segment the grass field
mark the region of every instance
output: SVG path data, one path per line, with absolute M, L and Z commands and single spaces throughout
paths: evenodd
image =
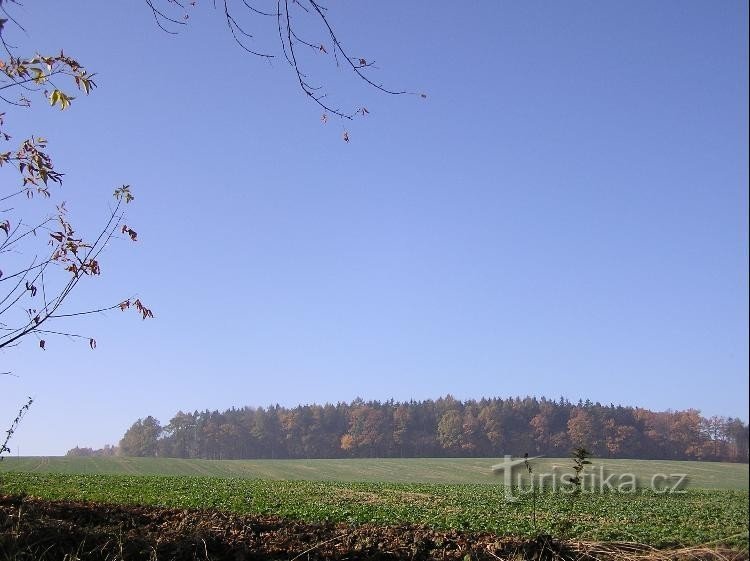
M 499 462 L 497 458 L 473 459 L 372 459 L 350 460 L 186 460 L 167 458 L 143 458 L 9 457 L 0 462 L 0 473 L 10 471 L 38 473 L 204 476 L 223 478 L 247 478 L 281 480 L 423 483 L 461 483 L 494 484 L 502 483 L 502 479 L 492 472 L 491 466 Z M 747 464 L 698 462 L 627 460 L 606 460 L 592 459 L 593 464 L 587 470 L 598 473 L 601 468 L 608 474 L 633 473 L 640 481 L 648 483 L 654 474 L 687 474 L 687 489 L 748 489 L 749 477 Z M 567 472 L 572 462 L 564 458 L 542 458 L 533 461 L 535 473 Z
M 748 550 L 748 465 L 691 462 L 597 461 L 588 470 L 606 466 L 609 473 L 633 473 L 647 482 L 654 473 L 674 474 L 687 473 L 691 481 L 685 492 L 674 494 L 655 493 L 648 489 L 629 494 L 610 492 L 584 493 L 574 496 L 546 489 L 537 493 L 536 529 L 533 524 L 532 496 L 527 493 L 509 501 L 501 478 L 492 474 L 491 467 L 498 459 L 461 459 L 218 461 L 145 458 L 9 458 L 0 463 L 0 493 L 10 495 L 24 494 L 50 500 L 94 501 L 98 503 L 216 509 L 246 514 L 276 515 L 309 521 L 392 524 L 409 523 L 425 524 L 437 529 L 488 531 L 507 536 L 530 537 L 544 531 L 559 537 L 608 541 L 634 541 L 661 547 L 714 543 Z M 569 460 L 534 460 L 535 473 L 562 469 Z

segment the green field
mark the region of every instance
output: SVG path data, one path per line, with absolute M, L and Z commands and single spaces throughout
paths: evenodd
M 186 460 L 167 458 L 143 458 L 9 457 L 0 462 L 0 472 L 13 471 L 36 473 L 206 476 L 224 478 L 245 478 L 283 480 L 424 483 L 464 483 L 495 484 L 502 483 L 502 478 L 492 472 L 490 467 L 502 460 L 495 458 L 471 459 L 381 459 L 303 460 Z M 605 460 L 593 459 L 588 471 L 599 474 L 602 468 L 606 474 L 633 473 L 643 484 L 648 484 L 654 474 L 687 474 L 687 489 L 749 489 L 748 464 L 698 462 L 630 460 Z M 535 473 L 564 473 L 570 469 L 571 461 L 565 458 L 544 458 L 533 461 Z
M 475 484 L 362 483 L 322 481 L 293 481 L 177 476 L 74 475 L 46 473 L 5 473 L 0 476 L 2 492 L 8 494 L 26 494 L 52 500 L 83 500 L 107 503 L 153 505 L 183 508 L 214 508 L 240 513 L 278 515 L 312 521 L 372 522 L 381 524 L 416 523 L 429 525 L 435 528 L 489 531 L 518 537 L 531 536 L 541 531 L 564 537 L 595 540 L 635 541 L 656 546 L 696 545 L 714 542 L 747 550 L 748 492 L 733 490 L 691 490 L 679 495 L 661 495 L 646 491 L 627 496 L 611 493 L 573 496 L 543 491 L 537 498 L 537 530 L 532 525 L 531 495 L 521 495 L 517 501 L 507 501 L 503 486 Z
M 25 494 L 45 499 L 87 501 L 115 504 L 136 504 L 185 508 L 213 508 L 245 514 L 277 515 L 310 521 L 371 522 L 382 524 L 417 523 L 440 529 L 488 531 L 507 536 L 530 537 L 541 532 L 569 538 L 610 541 L 634 541 L 662 547 L 716 543 L 748 550 L 748 466 L 744 465 L 679 462 L 617 461 L 594 463 L 593 470 L 605 463 L 610 473 L 634 472 L 645 482 L 655 473 L 688 473 L 692 482 L 684 492 L 670 494 L 656 493 L 647 489 L 628 494 L 612 492 L 585 492 L 576 496 L 544 489 L 537 494 L 536 529 L 533 524 L 532 494 L 514 491 L 515 499 L 509 499 L 501 479 L 490 472 L 496 459 L 472 459 L 220 461 L 132 458 L 9 458 L 0 463 L 0 494 Z M 565 460 L 534 460 L 535 474 L 570 462 Z

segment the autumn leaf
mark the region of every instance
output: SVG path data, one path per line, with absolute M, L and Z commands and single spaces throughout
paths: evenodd
M 134 303 L 136 308 L 142 315 L 142 319 L 153 318 L 154 316 L 151 310 L 145 307 L 139 299 L 136 299 Z
M 36 286 L 35 286 L 27 281 L 26 280 L 25 286 L 26 284 L 26 290 L 30 292 L 32 297 L 36 296 L 37 290 Z
M 59 103 L 61 111 L 65 109 L 70 106 L 71 102 L 75 98 L 66 94 L 58 89 L 54 89 L 49 96 L 50 104 L 54 106 Z
M 126 225 L 123 225 L 121 231 L 128 234 L 132 241 L 137 241 L 137 233 Z
M 45 339 L 44 341 L 43 339 L 39 341 L 39 346 L 42 350 L 46 350 L 45 347 Z
M 118 200 L 124 199 L 127 204 L 134 200 L 134 197 L 130 191 L 130 185 L 123 185 L 122 187 L 115 190 L 114 193 L 114 197 Z

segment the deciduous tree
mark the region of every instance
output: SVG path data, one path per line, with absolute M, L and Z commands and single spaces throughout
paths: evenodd
M 294 407 L 247 408 L 176 414 L 159 439 L 158 454 L 182 457 L 234 458 L 429 457 L 463 456 L 486 457 L 512 454 L 528 445 L 540 455 L 558 457 L 566 454 L 575 440 L 592 440 L 607 456 L 621 458 L 679 459 L 712 459 L 728 461 L 747 461 L 748 426 L 740 420 L 723 418 L 707 419 L 697 416 L 701 426 L 722 426 L 718 433 L 701 431 L 685 433 L 656 430 L 649 427 L 669 427 L 694 417 L 695 411 L 655 412 L 627 407 L 591 403 L 574 406 L 567 402 L 491 398 L 478 401 L 438 400 L 441 406 L 449 403 L 453 407 L 436 416 L 435 400 L 401 403 L 357 400 L 332 406 L 306 405 Z M 516 424 L 525 423 L 525 434 L 516 430 L 506 433 L 502 429 L 506 422 Z M 495 444 L 489 441 L 487 434 L 503 434 Z
M 151 416 L 148 416 L 144 419 L 138 419 L 125 433 L 119 444 L 119 455 L 126 456 L 145 457 L 157 455 L 158 447 L 158 440 L 162 433 L 162 428 L 158 420 Z

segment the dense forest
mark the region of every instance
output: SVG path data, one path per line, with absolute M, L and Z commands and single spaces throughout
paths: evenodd
M 101 450 L 75 447 L 67 455 L 111 455 L 217 459 L 411 457 L 496 457 L 504 455 L 541 454 L 549 456 L 566 456 L 572 447 L 585 446 L 597 457 L 748 462 L 748 426 L 739 419 L 722 417 L 705 418 L 696 410 L 656 412 L 640 408 L 579 401 L 574 404 L 565 399 L 555 400 L 531 398 L 490 398 L 463 401 L 448 396 L 435 400 L 400 402 L 386 402 L 355 400 L 350 403 L 259 408 L 233 408 L 225 411 L 179 412 L 164 426 L 151 416 L 138 420 L 128 429 L 117 447 L 109 446 Z

